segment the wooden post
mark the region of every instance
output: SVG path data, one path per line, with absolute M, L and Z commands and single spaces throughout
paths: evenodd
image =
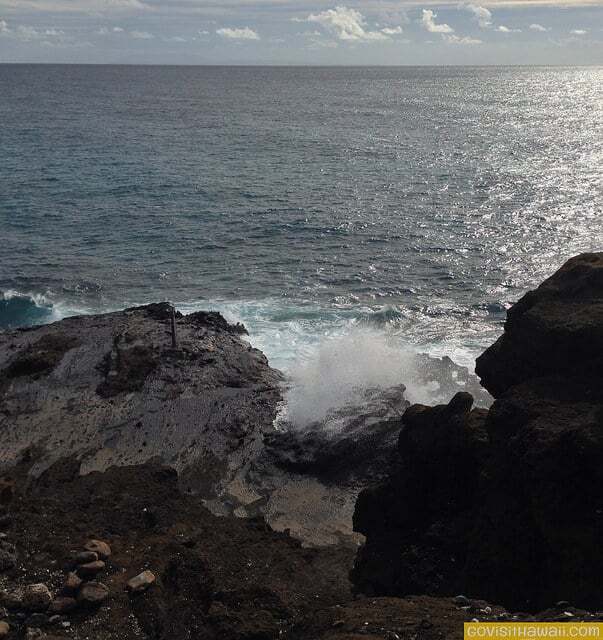
M 177 348 L 176 321 L 176 317 L 175 312 L 176 314 L 175 306 L 171 304 L 171 326 L 172 348 L 175 349 Z

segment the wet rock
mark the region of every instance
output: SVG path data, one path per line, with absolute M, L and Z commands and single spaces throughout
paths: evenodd
M 101 605 L 109 596 L 109 589 L 104 584 L 97 582 L 87 582 L 82 585 L 78 595 L 77 601 L 84 606 L 89 606 L 93 607 Z
M 60 597 L 55 598 L 49 607 L 48 612 L 52 614 L 64 614 L 69 612 L 77 608 L 77 601 L 75 598 L 69 597 L 60 596 Z
M 106 565 L 104 561 L 98 560 L 90 563 L 82 564 L 77 568 L 78 575 L 83 578 L 92 578 L 97 574 L 105 569 Z
M 8 637 L 10 631 L 10 627 L 8 623 L 4 621 L 0 621 L 0 639 L 4 639 L 4 638 Z
M 52 595 L 48 588 L 45 584 L 39 583 L 26 586 L 23 592 L 23 607 L 30 611 L 38 612 L 45 611 L 53 600 Z
M 88 552 L 96 553 L 97 559 L 100 558 L 103 560 L 107 560 L 112 554 L 112 550 L 108 543 L 104 541 L 92 539 L 87 541 L 84 547 Z
M 134 577 L 127 582 L 127 587 L 129 591 L 136 593 L 140 592 L 145 591 L 155 582 L 156 578 L 153 572 L 147 570 Z

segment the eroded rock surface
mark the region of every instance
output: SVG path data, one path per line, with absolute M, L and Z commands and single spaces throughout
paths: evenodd
M 164 303 L 109 314 L 71 318 L 44 327 L 0 333 L 0 468 L 14 464 L 26 449 L 36 450 L 36 463 L 31 472 L 37 475 L 59 458 L 75 456 L 80 462 L 82 473 L 106 469 L 113 465 L 133 465 L 156 459 L 178 470 L 183 487 L 210 499 L 220 496 L 260 449 L 264 433 L 271 430 L 280 397 L 280 373 L 270 368 L 264 355 L 241 339 L 242 325 L 230 325 L 217 313 L 197 313 L 184 317 L 178 314 L 176 350 L 171 347 L 170 325 L 171 309 Z

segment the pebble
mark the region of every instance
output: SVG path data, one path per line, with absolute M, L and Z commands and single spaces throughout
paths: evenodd
M 465 596 L 463 595 L 458 595 L 453 598 L 453 603 L 459 607 L 470 606 L 471 604 L 470 600 Z
M 26 640 L 41 640 L 47 637 L 46 636 L 41 630 L 42 629 L 36 628 L 31 627 L 27 629 L 25 637 Z
M 84 564 L 82 564 L 78 567 L 77 572 L 79 576 L 85 578 L 89 578 L 93 577 L 100 572 L 105 569 L 105 562 L 99 560 L 98 560 Z
M 25 623 L 27 626 L 34 627 L 38 628 L 46 626 L 48 623 L 48 617 L 43 613 L 33 613 L 26 619 Z
M 78 577 L 76 573 L 70 571 L 66 577 L 62 588 L 62 592 L 67 593 L 73 593 L 77 592 L 83 583 L 82 579 Z
M 77 607 L 77 602 L 75 598 L 67 597 L 56 597 L 50 605 L 49 612 L 56 614 L 61 614 L 69 612 L 73 610 Z
M 565 609 L 571 606 L 569 602 L 564 600 L 562 600 L 555 603 L 555 607 L 559 609 Z
M 154 574 L 150 570 L 146 570 L 128 581 L 127 586 L 128 590 L 135 592 L 141 592 L 146 590 L 155 582 L 156 578 Z
M 98 540 L 90 539 L 84 546 L 84 550 L 96 553 L 100 559 L 105 560 L 111 556 L 112 552 L 110 546 L 106 542 Z
M 97 582 L 85 582 L 81 588 L 78 597 L 78 601 L 84 604 L 94 606 L 99 605 L 109 596 L 109 591 L 107 587 L 101 583 Z
M 3 621 L 0 621 L 0 639 L 6 638 L 10 632 L 10 628 L 9 624 Z
M 86 564 L 98 561 L 99 559 L 98 553 L 91 551 L 85 551 L 77 554 L 75 558 L 75 562 L 79 565 Z
M 47 609 L 52 600 L 52 595 L 46 585 L 40 583 L 29 585 L 24 589 L 23 596 L 23 607 L 31 611 L 43 611 Z

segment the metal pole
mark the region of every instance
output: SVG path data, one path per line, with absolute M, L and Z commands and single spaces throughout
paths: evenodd
M 176 350 L 177 346 L 176 325 L 175 306 L 171 304 L 171 326 L 172 348 Z

